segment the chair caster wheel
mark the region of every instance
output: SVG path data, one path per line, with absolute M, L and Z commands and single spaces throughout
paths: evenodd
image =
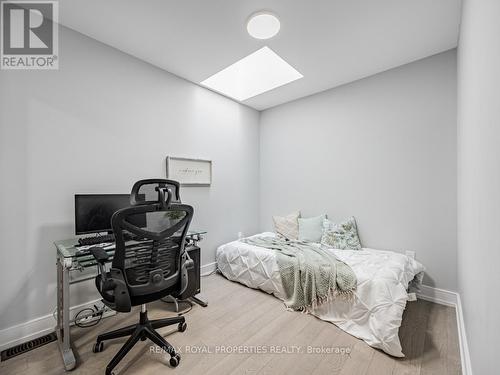
M 184 321 L 183 323 L 179 323 L 178 327 L 178 331 L 180 332 L 184 332 L 187 328 L 187 325 Z
M 176 355 L 170 358 L 170 362 L 169 362 L 171 367 L 177 367 L 179 363 L 181 358 L 179 354 L 176 354 Z
M 100 341 L 102 342 L 97 342 L 93 345 L 93 349 L 91 350 L 95 353 L 98 353 L 103 351 L 104 347 L 104 342 Z

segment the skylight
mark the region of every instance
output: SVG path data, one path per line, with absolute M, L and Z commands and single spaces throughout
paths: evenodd
M 260 94 L 294 81 L 304 76 L 296 70 L 283 59 L 268 47 L 266 46 L 247 56 L 217 73 L 206 79 L 201 84 L 213 90 L 235 99 L 239 101 L 243 101 Z

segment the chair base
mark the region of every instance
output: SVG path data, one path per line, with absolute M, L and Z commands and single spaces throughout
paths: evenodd
M 147 311 L 144 304 L 140 313 L 140 320 L 138 324 L 125 327 L 99 335 L 93 349 L 94 352 L 99 352 L 103 350 L 103 341 L 113 339 L 130 336 L 128 340 L 116 354 L 106 368 L 105 375 L 111 375 L 112 371 L 139 340 L 143 341 L 149 339 L 171 356 L 170 365 L 176 367 L 180 360 L 180 355 L 175 352 L 174 347 L 165 340 L 155 329 L 172 325 L 178 324 L 178 330 L 182 332 L 186 329 L 185 317 L 181 316 L 154 320 L 148 320 Z

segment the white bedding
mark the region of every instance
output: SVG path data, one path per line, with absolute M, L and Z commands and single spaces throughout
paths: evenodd
M 417 282 L 421 283 L 424 269 L 423 265 L 408 256 L 394 252 L 364 248 L 360 250 L 331 250 L 334 254 L 352 268 L 357 277 L 358 284 L 354 299 L 349 302 L 339 299 L 322 304 L 312 311 L 312 314 L 323 320 L 331 322 L 346 332 L 363 340 L 372 347 L 378 348 L 393 356 L 404 357 L 399 338 L 398 333 L 408 296 L 407 292 L 408 284 L 416 277 Z M 263 248 L 236 241 L 218 247 L 216 256 L 218 268 L 227 279 L 237 281 L 249 287 L 263 290 L 283 300 L 284 294 L 274 252 Z M 274 236 L 274 233 L 266 232 L 257 236 Z

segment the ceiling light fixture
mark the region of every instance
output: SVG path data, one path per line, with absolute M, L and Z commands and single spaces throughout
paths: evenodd
M 280 22 L 276 15 L 270 12 L 266 11 L 260 11 L 255 13 L 250 16 L 247 22 L 247 30 L 250 35 L 255 38 L 263 40 L 272 38 L 279 32 L 280 28 Z

